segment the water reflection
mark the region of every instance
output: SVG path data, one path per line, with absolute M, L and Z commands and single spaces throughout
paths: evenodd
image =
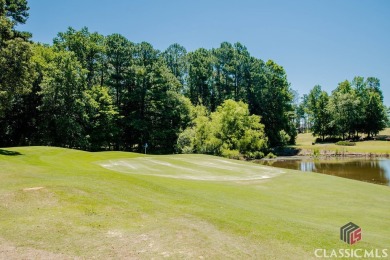
M 331 175 L 363 181 L 379 184 L 390 186 L 390 159 L 332 159 L 280 159 L 269 161 L 261 161 L 262 164 L 270 165 L 276 167 L 292 169 L 304 171 L 316 172 Z

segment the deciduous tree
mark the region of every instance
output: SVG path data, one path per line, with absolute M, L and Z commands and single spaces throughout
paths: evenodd
M 77 31 L 70 26 L 66 32 L 57 33 L 59 34 L 54 40 L 54 46 L 60 50 L 64 50 L 74 52 L 78 60 L 84 68 L 88 70 L 87 77 L 87 83 L 89 87 L 100 83 L 102 86 L 101 75 L 99 69 L 104 65 L 100 64 L 102 61 L 105 49 L 104 41 L 104 37 L 96 32 L 94 33 L 90 33 L 87 27 L 83 27 L 80 31 Z
M 41 126 L 41 131 L 45 144 L 66 147 L 74 147 L 85 148 L 87 144 L 85 129 L 85 120 L 88 119 L 85 109 L 85 100 L 84 92 L 86 88 L 87 71 L 81 65 L 73 52 L 58 51 L 54 53 L 54 59 L 49 62 L 46 74 L 44 76 L 41 86 L 42 104 L 40 108 L 45 119 Z

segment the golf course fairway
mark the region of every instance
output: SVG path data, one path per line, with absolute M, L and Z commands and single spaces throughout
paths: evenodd
M 61 148 L 43 147 L 0 148 L 0 259 L 174 259 L 316 259 L 315 250 L 322 249 L 328 251 L 343 249 L 382 250 L 390 247 L 390 191 L 388 187 L 325 175 L 262 166 L 251 163 L 204 155 L 146 155 L 122 152 L 103 152 L 93 153 Z M 362 239 L 352 246 L 340 240 L 340 227 L 352 221 L 362 229 Z

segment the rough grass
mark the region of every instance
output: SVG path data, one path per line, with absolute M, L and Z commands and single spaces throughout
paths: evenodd
M 292 147 L 303 150 L 313 151 L 317 149 L 321 152 L 325 153 L 328 151 L 343 153 L 370 153 L 388 155 L 390 154 L 390 141 L 375 140 L 356 142 L 356 146 L 342 147 L 339 146 L 334 143 L 328 143 L 311 145 L 316 140 L 311 133 L 306 133 L 302 134 L 298 134 L 296 145 Z M 390 128 L 386 128 L 386 129 L 380 132 L 378 136 L 386 137 L 390 137 Z
M 390 241 L 390 188 L 326 175 L 286 170 L 282 173 L 270 168 L 249 163 L 226 160 L 207 156 L 171 156 L 151 157 L 137 154 L 116 152 L 91 153 L 66 149 L 43 147 L 2 149 L 16 155 L 0 154 L 0 258 L 74 258 L 91 259 L 123 258 L 146 259 L 154 258 L 243 259 L 314 259 L 314 248 L 337 249 L 350 247 L 339 239 L 339 227 L 351 221 L 359 225 L 363 231 L 363 240 L 351 247 L 368 249 L 389 247 Z M 179 176 L 181 171 L 178 167 L 192 168 L 194 176 L 203 175 L 223 176 L 224 171 L 237 178 L 233 180 L 220 179 L 202 180 L 158 176 L 155 172 Z M 119 160 L 139 164 L 139 170 L 107 169 L 100 165 Z M 238 179 L 242 175 L 253 171 L 257 166 L 259 175 L 267 175 L 274 178 L 252 180 Z M 150 160 L 156 160 L 161 164 L 150 164 Z M 231 162 L 234 169 L 225 169 Z M 185 158 L 186 162 L 180 162 L 179 158 Z M 185 175 L 190 174 L 186 168 Z

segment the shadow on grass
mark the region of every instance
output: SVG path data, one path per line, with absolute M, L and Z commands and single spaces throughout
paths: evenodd
M 23 155 L 20 153 L 15 151 L 11 151 L 2 149 L 0 149 L 0 155 L 10 156 L 14 156 Z
M 298 148 L 288 147 L 277 147 L 279 148 L 274 148 L 274 154 L 276 154 L 278 156 L 294 156 L 298 154 L 302 150 Z
M 378 135 L 374 137 L 373 140 L 388 141 L 390 141 L 390 135 Z

